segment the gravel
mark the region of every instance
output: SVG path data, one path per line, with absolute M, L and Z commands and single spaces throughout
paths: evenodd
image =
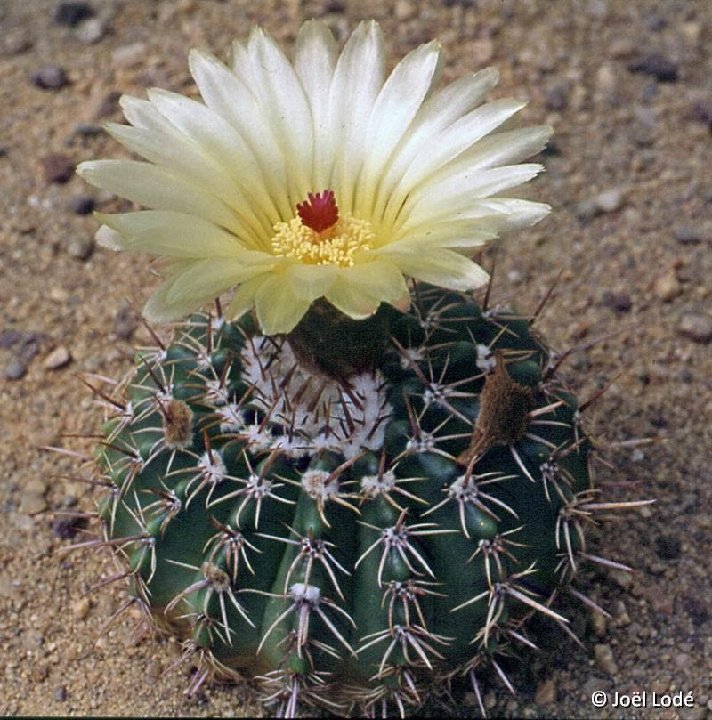
M 552 123 L 555 143 L 539 160 L 548 170 L 527 190 L 532 198 L 552 204 L 553 214 L 530 231 L 504 236 L 499 248 L 493 298 L 530 310 L 563 270 L 557 289 L 536 324 L 553 347 L 563 351 L 575 342 L 578 365 L 563 363 L 564 374 L 581 397 L 593 397 L 603 379 L 614 382 L 585 416 L 601 444 L 651 437 L 655 442 L 636 448 L 607 453 L 596 471 L 605 500 L 657 499 L 647 513 L 628 513 L 591 534 L 590 553 L 627 563 L 635 572 L 583 570 L 576 586 L 613 615 L 602 638 L 595 633 L 592 613 L 572 602 L 565 608 L 583 643 L 581 649 L 550 625 L 536 640 L 544 647 L 507 669 L 520 694 L 513 699 L 495 676 L 482 685 L 489 716 L 611 718 L 615 712 L 591 707 L 593 691 L 675 689 L 694 692 L 698 720 L 712 717 L 710 557 L 712 366 L 710 168 L 710 101 L 712 4 L 707 0 L 677 2 L 517 2 L 494 0 L 402 3 L 398 21 L 391 4 L 376 1 L 285 3 L 263 0 L 151 2 L 123 0 L 101 41 L 85 44 L 75 36 L 87 17 L 72 26 L 53 21 L 58 2 L 1 3 L 3 142 L 10 156 L 0 162 L 0 229 L 1 385 L 0 582 L 3 671 L 0 675 L 0 714 L 33 716 L 225 716 L 258 712 L 246 690 L 225 685 L 209 687 L 199 701 L 183 697 L 191 663 L 169 669 L 181 657 L 178 644 L 168 639 L 134 638 L 132 613 L 124 613 L 99 637 L 103 625 L 123 603 L 123 583 L 114 583 L 91 595 L 92 608 L 82 620 L 72 610 L 81 593 L 116 571 L 105 553 L 65 553 L 64 548 L 87 538 L 80 522 L 47 513 L 73 494 L 80 510 L 93 511 L 94 497 L 77 460 L 38 449 L 51 445 L 88 454 L 92 443 L 70 436 L 99 431 L 100 415 L 72 371 L 45 372 L 31 364 L 48 336 L 71 351 L 77 367 L 119 378 L 131 362 L 113 323 L 125 297 L 140 308 L 157 281 L 147 258 L 92 250 L 96 221 L 73 211 L 69 198 L 91 192 L 75 175 L 62 185 L 37 178 L 38 158 L 55 151 L 70 154 L 75 161 L 126 154 L 98 128 L 106 119 L 120 120 L 117 103 L 120 90 L 142 97 L 151 85 L 192 93 L 186 62 L 188 47 L 203 47 L 225 58 L 233 38 L 245 38 L 253 18 L 288 46 L 304 16 L 326 17 L 342 37 L 362 17 L 376 16 L 383 24 L 390 61 L 436 35 L 443 43 L 447 79 L 476 70 L 476 56 L 500 68 L 501 83 L 491 96 L 527 99 L 526 123 Z M 656 294 L 655 282 L 675 265 L 682 293 Z M 628 295 L 630 311 L 613 310 L 599 301 L 607 293 Z M 44 495 L 25 491 L 35 477 L 52 478 Z M 107 213 L 128 209 L 100 193 L 96 203 Z M 624 189 L 620 202 L 601 206 L 600 194 Z M 681 548 L 678 558 L 662 558 L 659 538 L 666 536 L 663 552 Z M 658 720 L 675 716 L 646 710 L 636 716 Z M 80 262 L 67 251 L 72 239 L 82 246 Z M 580 218 L 575 210 L 586 200 L 591 214 Z M 92 2 L 97 18 L 109 3 Z M 461 714 L 479 715 L 475 704 Z M 46 514 L 27 515 L 44 504 Z M 654 51 L 667 63 L 649 61 Z
M 48 65 L 37 68 L 30 76 L 33 83 L 39 88 L 46 90 L 58 90 L 70 84 L 66 71 L 61 67 L 57 65 Z

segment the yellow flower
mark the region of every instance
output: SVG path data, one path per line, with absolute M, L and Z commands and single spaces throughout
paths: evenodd
M 149 91 L 147 101 L 124 95 L 121 103 L 129 125 L 110 124 L 107 129 L 119 142 L 149 161 L 98 160 L 81 163 L 78 172 L 89 182 L 152 209 L 101 217 L 100 242 L 115 249 L 145 252 L 168 258 L 169 277 L 146 304 L 145 315 L 156 322 L 177 320 L 229 289 L 236 288 L 227 314 L 233 318 L 254 307 L 265 334 L 289 333 L 316 299 L 323 297 L 353 320 L 371 316 L 383 301 L 404 308 L 409 304 L 406 276 L 453 289 L 471 290 L 487 282 L 487 274 L 467 256 L 505 230 L 532 225 L 550 210 L 545 204 L 502 196 L 505 191 L 534 177 L 542 166 L 520 162 L 543 148 L 551 131 L 545 126 L 506 130 L 500 127 L 524 106 L 511 98 L 482 103 L 486 94 L 497 83 L 497 71 L 488 68 L 435 90 L 441 64 L 440 46 L 433 41 L 410 52 L 386 79 L 382 31 L 375 21 L 360 23 L 340 53 L 326 24 L 310 20 L 299 31 L 293 65 L 265 32 L 256 28 L 246 43 L 234 42 L 227 66 L 205 52 L 191 51 L 190 68 L 203 102 L 157 89 Z

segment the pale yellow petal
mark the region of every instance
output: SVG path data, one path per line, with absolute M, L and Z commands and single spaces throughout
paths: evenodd
M 393 262 L 397 263 L 403 272 L 415 279 L 435 285 L 452 289 L 465 291 L 481 287 L 488 282 L 489 276 L 481 267 L 468 258 L 450 250 L 441 249 L 436 251 L 390 255 Z
M 274 275 L 261 284 L 255 294 L 255 308 L 259 324 L 266 335 L 282 334 L 290 332 L 299 322 L 310 306 L 311 300 L 298 296 L 282 275 Z
M 234 214 L 222 201 L 195 183 L 190 182 L 166 169 L 147 163 L 129 160 L 110 160 L 89 161 L 81 163 L 76 172 L 84 179 L 91 184 L 150 208 L 194 214 L 238 234 L 243 227 Z
M 255 267 L 245 266 L 239 261 L 225 258 L 214 259 L 182 262 L 174 266 L 181 268 L 179 272 L 162 284 L 149 300 L 144 308 L 144 315 L 152 322 L 171 322 L 182 318 L 191 312 L 198 309 L 231 287 L 256 275 Z
M 208 221 L 194 215 L 169 211 L 148 211 L 109 215 L 97 213 L 98 220 L 122 235 L 121 248 L 128 251 L 149 253 L 159 255 L 190 258 L 211 257 L 240 257 L 244 263 L 249 258 L 253 262 L 269 262 L 274 260 L 269 254 L 249 250 L 231 233 Z

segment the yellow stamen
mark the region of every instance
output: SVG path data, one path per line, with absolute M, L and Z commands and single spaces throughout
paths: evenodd
M 298 216 L 287 222 L 279 222 L 274 227 L 275 234 L 271 242 L 273 252 L 276 256 L 287 257 L 294 257 L 307 264 L 316 264 L 320 265 L 331 264 L 341 267 L 349 267 L 354 265 L 354 254 L 359 250 L 367 250 L 371 248 L 371 243 L 375 237 L 368 222 L 347 215 L 342 217 L 331 227 L 321 232 L 317 232 L 306 226 Z

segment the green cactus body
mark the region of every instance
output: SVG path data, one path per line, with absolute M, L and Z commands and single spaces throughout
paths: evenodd
M 280 713 L 294 714 L 297 702 L 342 709 L 353 703 L 370 710 L 422 704 L 423 688 L 436 686 L 438 679 L 469 674 L 479 695 L 476 676 L 488 664 L 502 674 L 496 659 L 510 644 L 528 643 L 523 625 L 536 610 L 565 623 L 549 606 L 554 594 L 572 578 L 584 540 L 576 509 L 590 497 L 589 444 L 579 425 L 576 399 L 557 383 L 548 351 L 531 330 L 529 319 L 502 312 L 483 311 L 466 296 L 420 287 L 410 315 L 391 311 L 377 317 L 391 341 L 373 354 L 377 365 L 337 381 L 299 360 L 285 337 L 263 338 L 248 319 L 232 325 L 200 314 L 178 328 L 171 346 L 138 354 L 136 369 L 124 384 L 124 410 L 107 421 L 97 465 L 109 489 L 99 506 L 105 540 L 126 560 L 132 596 L 164 627 L 169 626 L 205 664 L 204 671 L 226 676 L 239 672 L 257 676 Z

